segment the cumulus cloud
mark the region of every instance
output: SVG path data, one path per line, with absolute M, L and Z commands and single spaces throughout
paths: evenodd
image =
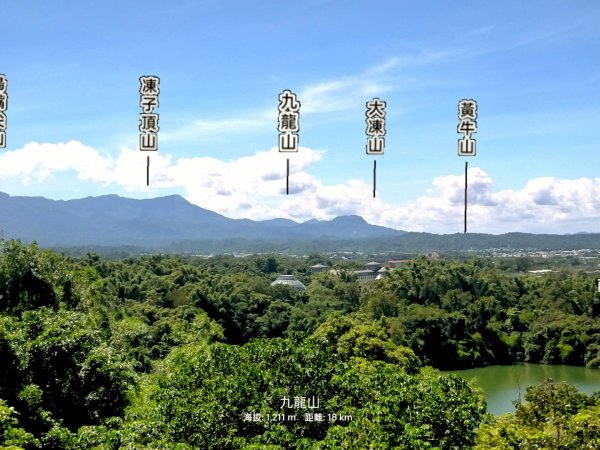
M 117 157 L 102 154 L 97 150 L 76 141 L 57 144 L 29 143 L 20 149 L 0 154 L 0 180 L 18 181 L 23 184 L 50 183 L 56 174 L 71 173 L 82 181 L 136 193 L 158 196 L 163 192 L 179 191 L 192 203 L 234 218 L 261 220 L 280 217 L 303 221 L 313 218 L 327 220 L 341 215 L 358 214 L 371 223 L 405 230 L 450 233 L 462 231 L 464 190 L 463 174 L 437 177 L 432 180 L 431 187 L 413 201 L 398 205 L 387 203 L 371 196 L 372 186 L 360 180 L 349 179 L 339 184 L 326 184 L 309 172 L 327 155 L 305 147 L 290 157 L 290 195 L 285 195 L 286 159 L 289 155 L 279 153 L 276 148 L 228 161 L 208 157 L 174 158 L 169 155 L 151 154 L 151 185 L 147 187 L 145 181 L 146 153 L 122 147 Z M 523 188 L 495 191 L 492 178 L 480 168 L 472 167 L 469 171 L 469 231 L 497 233 L 513 231 L 562 233 L 581 231 L 600 231 L 600 178 L 560 179 L 549 177 L 532 179 Z
M 42 182 L 51 178 L 54 173 L 76 169 L 79 178 L 92 181 L 99 181 L 109 176 L 109 168 L 115 164 L 110 157 L 102 157 L 97 150 L 74 141 L 64 144 L 45 144 L 31 143 L 27 144 L 21 149 L 15 151 L 3 152 L 0 156 L 0 178 L 19 178 L 24 185 L 33 182 Z

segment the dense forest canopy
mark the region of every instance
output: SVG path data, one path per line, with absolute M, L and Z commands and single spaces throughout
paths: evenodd
M 520 272 L 519 261 L 494 259 L 436 260 L 418 257 L 374 282 L 359 281 L 353 271 L 361 267 L 361 262 L 334 260 L 318 253 L 302 259 L 276 255 L 200 258 L 158 254 L 109 260 L 92 254 L 76 259 L 13 240 L 1 242 L 0 260 L 0 449 L 88 449 L 307 448 L 316 449 L 359 448 L 447 449 L 456 448 L 596 448 L 600 441 L 600 395 L 586 396 L 567 386 L 549 382 L 530 389 L 515 414 L 496 419 L 486 414 L 483 393 L 456 376 L 443 374 L 438 370 L 520 362 L 600 366 L 600 302 L 595 275 L 572 266 L 541 276 Z M 305 291 L 270 283 L 281 273 L 292 274 L 308 287 Z M 337 272 L 311 273 L 310 265 L 323 263 Z

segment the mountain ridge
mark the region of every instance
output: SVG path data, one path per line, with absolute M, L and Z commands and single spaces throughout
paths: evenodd
M 25 241 L 35 241 L 46 246 L 101 245 L 117 246 L 122 245 L 161 246 L 183 241 L 231 239 L 307 239 L 326 238 L 339 239 L 348 237 L 365 238 L 384 236 L 400 236 L 403 231 L 368 224 L 361 216 L 341 216 L 329 221 L 309 221 L 301 223 L 280 218 L 263 221 L 256 221 L 249 219 L 233 219 L 194 205 L 177 194 L 149 199 L 133 199 L 113 194 L 69 200 L 52 200 L 41 197 L 12 196 L 0 192 L 0 230 L 4 230 L 5 237 L 21 239 Z
M 178 194 L 148 199 L 133 199 L 113 194 L 69 200 L 52 200 L 41 197 L 11 196 L 0 191 L 0 237 L 19 239 L 26 242 L 36 241 L 40 246 L 57 248 L 92 247 L 128 247 L 140 250 L 188 252 L 199 251 L 223 252 L 298 251 L 461 251 L 493 249 L 528 249 L 547 250 L 600 249 L 600 234 L 583 232 L 560 235 L 513 232 L 497 235 L 478 233 L 458 233 L 442 235 L 419 232 L 408 232 L 370 224 L 358 215 L 339 216 L 330 220 L 311 219 L 303 222 L 280 218 L 258 221 L 247 219 L 233 219 L 194 205 Z

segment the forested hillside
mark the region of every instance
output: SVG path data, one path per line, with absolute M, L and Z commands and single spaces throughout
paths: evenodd
M 524 448 L 530 438 L 537 448 L 591 448 L 600 442 L 600 396 L 589 397 L 565 387 L 550 385 L 531 390 L 514 417 L 488 418 L 482 393 L 454 375 L 445 375 L 436 370 L 521 361 L 600 366 L 600 299 L 593 275 L 571 270 L 539 277 L 503 271 L 493 260 L 433 261 L 420 257 L 374 283 L 359 282 L 352 272 L 353 263 L 337 264 L 338 274 L 309 272 L 315 262 L 333 263 L 314 255 L 306 260 L 265 254 L 245 258 L 219 257 L 204 259 L 157 255 L 108 261 L 92 254 L 79 260 L 15 241 L 2 242 L 0 260 L 0 448 L 49 449 L 185 449 L 288 448 L 329 449 L 401 448 L 405 449 Z M 305 291 L 271 283 L 278 273 L 292 273 L 308 287 Z

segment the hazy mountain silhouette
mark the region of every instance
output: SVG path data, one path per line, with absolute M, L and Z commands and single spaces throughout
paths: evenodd
M 294 240 L 327 238 L 336 239 L 351 239 L 400 236 L 402 231 L 371 225 L 359 216 L 342 216 L 329 221 L 311 220 L 302 224 L 286 219 L 275 219 L 263 221 L 255 221 L 247 219 L 232 219 L 194 205 L 178 195 L 139 200 L 110 195 L 70 200 L 51 200 L 40 197 L 18 197 L 0 193 L 0 226 L 5 238 L 18 238 L 27 242 L 35 240 L 42 246 L 71 246 L 92 245 L 115 246 L 124 245 L 160 247 L 183 241 L 198 241 L 232 239 L 261 240 Z
M 442 251 L 447 252 L 493 249 L 526 249 L 551 250 L 600 249 L 600 233 L 580 233 L 569 235 L 510 233 L 499 235 L 476 233 L 435 234 L 407 232 L 368 224 L 360 215 L 341 216 L 329 221 L 312 219 L 302 223 L 280 218 L 262 221 L 243 219 L 232 219 L 194 205 L 178 195 L 139 200 L 110 195 L 63 201 L 48 200 L 42 197 L 18 197 L 0 193 L 0 237 L 20 239 L 25 242 L 36 241 L 43 247 L 91 249 L 118 247 L 128 254 L 142 251 L 207 252 L 215 253 L 234 252 L 262 252 L 267 251 L 300 253 L 334 251 L 387 252 L 391 251 L 414 252 Z

